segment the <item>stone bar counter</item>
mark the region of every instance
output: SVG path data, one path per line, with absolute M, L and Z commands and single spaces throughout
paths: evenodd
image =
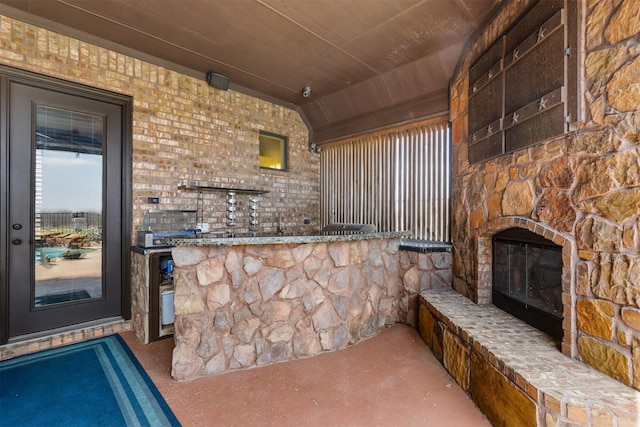
M 175 328 L 175 345 L 172 363 L 172 377 L 182 380 L 312 356 L 320 353 L 341 349 L 372 336 L 393 323 L 407 321 L 406 295 L 400 265 L 399 247 L 402 239 L 408 237 L 408 231 L 343 235 L 285 236 L 185 239 L 173 239 Z

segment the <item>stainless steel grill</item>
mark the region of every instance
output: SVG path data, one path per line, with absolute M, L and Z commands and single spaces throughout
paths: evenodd
M 364 224 L 342 223 L 334 223 L 326 225 L 322 228 L 321 232 L 341 232 L 364 233 L 369 233 L 376 232 L 377 230 L 376 226 L 372 224 Z

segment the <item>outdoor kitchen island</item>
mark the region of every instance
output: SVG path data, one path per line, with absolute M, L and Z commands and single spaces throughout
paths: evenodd
M 280 235 L 249 237 L 173 239 L 171 251 L 175 267 L 174 275 L 175 341 L 172 364 L 172 375 L 177 381 L 306 357 L 344 348 L 372 336 L 393 323 L 406 321 L 407 313 L 407 297 L 400 266 L 399 245 L 410 232 L 381 232 L 363 234 L 296 236 Z

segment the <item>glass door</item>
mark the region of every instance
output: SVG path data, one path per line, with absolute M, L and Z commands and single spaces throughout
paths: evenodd
M 34 186 L 33 197 L 34 215 L 33 219 L 34 235 L 33 255 L 35 279 L 33 307 L 37 308 L 85 299 L 103 297 L 102 274 L 102 202 L 103 146 L 105 119 L 102 115 L 90 114 L 37 104 L 35 114 L 35 131 Z
M 123 241 L 122 207 L 123 203 L 122 106 L 84 97 L 19 83 L 10 83 L 9 88 L 9 104 L 8 221 L 8 288 L 9 320 L 8 337 L 13 338 L 101 319 L 122 315 Z

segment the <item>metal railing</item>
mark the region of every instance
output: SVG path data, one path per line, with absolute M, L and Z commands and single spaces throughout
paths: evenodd
M 37 231 L 68 230 L 102 229 L 102 214 L 97 212 L 41 212 L 36 214 Z

